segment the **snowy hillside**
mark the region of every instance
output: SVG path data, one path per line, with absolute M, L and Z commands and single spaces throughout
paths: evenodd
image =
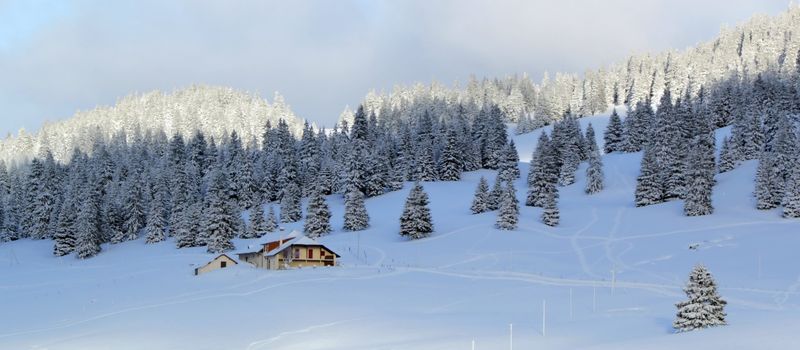
M 680 200 L 639 208 L 633 206 L 634 189 L 642 152 L 604 155 L 605 190 L 590 197 L 583 193 L 585 163 L 578 169 L 576 183 L 560 190 L 561 225 L 553 229 L 540 223 L 541 209 L 522 206 L 518 230 L 500 231 L 494 228 L 496 212 L 470 215 L 469 205 L 480 176 L 492 179 L 496 172 L 487 170 L 464 173 L 460 182 L 423 183 L 430 199 L 435 229 L 433 236 L 412 242 L 400 238 L 398 218 L 411 185 L 407 182 L 402 190 L 367 199 L 372 227 L 359 233 L 341 232 L 343 207 L 341 195 L 328 196 L 335 231 L 320 240 L 342 256 L 341 267 L 282 271 L 259 270 L 244 263 L 232 268 L 194 277 L 191 270 L 213 257 L 201 247 L 176 250 L 172 240 L 145 247 L 144 239 L 103 246 L 104 253 L 87 260 L 52 257 L 52 241 L 22 240 L 0 244 L 0 309 L 6 317 L 0 318 L 0 349 L 470 349 L 473 340 L 477 349 L 509 349 L 511 323 L 514 347 L 520 349 L 688 349 L 701 340 L 705 349 L 791 349 L 800 347 L 800 275 L 796 255 L 800 221 L 783 219 L 778 210 L 756 211 L 752 193 L 757 161 L 750 161 L 718 177 L 713 196 L 714 215 L 684 217 Z M 684 334 L 671 334 L 676 302 L 685 298 L 681 289 L 692 266 L 700 262 L 707 265 L 719 283 L 722 296 L 728 301 L 728 326 Z M 539 131 L 514 137 L 522 162 L 517 197 L 524 203 L 528 165 Z M 281 236 L 277 232 L 255 240 L 234 240 L 238 251 Z M 607 115 L 579 119 L 584 129 L 590 121 L 596 130 L 605 130 Z M 285 225 L 286 231 L 303 227 L 301 222 Z M 719 129 L 718 138 L 730 130 Z
M 111 107 L 98 107 L 89 111 L 80 111 L 71 118 L 63 121 L 45 124 L 37 133 L 30 134 L 23 130 L 17 135 L 0 140 L 0 160 L 10 163 L 29 160 L 49 150 L 57 161 L 67 162 L 75 147 L 88 154 L 98 141 L 107 141 L 112 137 L 121 136 L 129 142 L 140 139 L 151 133 L 155 138 L 161 133 L 170 137 L 176 133 L 188 138 L 198 131 L 219 140 L 236 130 L 246 145 L 260 139 L 267 120 L 276 125 L 281 118 L 287 123 L 291 131 L 299 134 L 303 126 L 303 121 L 295 117 L 281 95 L 276 93 L 272 103 L 255 95 L 222 87 L 200 85 L 168 93 L 157 91 L 127 96 Z

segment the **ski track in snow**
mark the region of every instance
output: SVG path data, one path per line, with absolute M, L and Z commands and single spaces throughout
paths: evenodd
M 286 337 L 306 333 L 310 333 L 318 329 L 327 328 L 350 322 L 355 321 L 359 319 L 350 319 L 348 320 L 342 320 L 328 323 L 309 326 L 304 328 L 295 330 L 287 331 L 282 332 L 273 337 L 266 339 L 252 342 L 247 346 L 246 350 L 254 350 L 261 349 L 270 344 L 280 340 Z

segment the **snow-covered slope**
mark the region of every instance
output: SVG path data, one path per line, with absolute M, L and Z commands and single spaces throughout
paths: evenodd
M 400 239 L 398 218 L 409 188 L 367 200 L 372 227 L 360 233 L 336 231 L 321 240 L 343 256 L 341 267 L 284 271 L 263 271 L 244 265 L 193 277 L 192 269 L 212 257 L 201 248 L 176 250 L 172 241 L 146 247 L 142 240 L 103 247 L 104 253 L 86 261 L 51 256 L 51 242 L 23 240 L 0 245 L 0 339 L 1 349 L 469 349 L 474 339 L 477 349 L 509 349 L 511 323 L 515 349 L 660 349 L 693 348 L 701 342 L 704 349 L 790 349 L 800 347 L 796 331 L 800 325 L 800 271 L 796 255 L 800 222 L 782 219 L 777 211 L 756 211 L 751 194 L 756 162 L 747 162 L 735 170 L 718 176 L 713 198 L 715 214 L 703 217 L 683 217 L 680 201 L 636 209 L 631 203 L 641 154 L 611 154 L 603 157 L 607 189 L 590 197 L 583 193 L 585 164 L 578 170 L 577 183 L 561 190 L 561 227 L 551 228 L 539 223 L 540 208 L 523 207 L 518 231 L 494 230 L 495 213 L 469 215 L 469 205 L 480 175 L 493 179 L 494 171 L 468 172 L 461 182 L 426 183 L 435 225 L 434 236 L 413 242 Z M 728 327 L 683 334 L 670 334 L 675 302 L 684 298 L 681 288 L 693 264 L 704 262 L 715 276 L 728 303 Z M 529 158 L 539 132 L 513 137 L 524 162 Z M 327 198 L 334 214 L 333 227 L 342 227 L 343 201 L 337 196 Z M 581 119 L 583 126 L 591 121 L 600 137 L 608 117 L 597 116 Z M 238 250 L 280 236 L 278 232 L 257 240 L 236 240 Z M 518 197 L 523 202 L 528 165 L 523 162 Z M 546 334 L 542 334 L 542 304 L 546 301 Z M 302 227 L 300 223 L 286 226 L 287 230 Z

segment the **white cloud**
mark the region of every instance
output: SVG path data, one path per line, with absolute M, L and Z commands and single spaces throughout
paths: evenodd
M 755 12 L 778 13 L 789 4 L 783 0 L 739 1 L 636 0 L 578 1 L 324 1 L 151 1 L 77 2 L 70 5 L 68 15 L 52 19 L 23 42 L 16 42 L 11 50 L 0 52 L 0 121 L 0 132 L 40 126 L 42 121 L 68 117 L 77 109 L 88 109 L 98 104 L 109 104 L 132 91 L 169 90 L 196 83 L 219 84 L 257 92 L 269 98 L 278 89 L 300 116 L 329 124 L 336 119 L 345 104 L 355 105 L 370 88 L 387 89 L 397 83 L 437 80 L 448 83 L 467 78 L 470 74 L 491 76 L 527 72 L 536 77 L 544 71 L 581 71 L 620 59 L 630 53 L 688 46 L 713 37 L 722 23 L 736 24 Z

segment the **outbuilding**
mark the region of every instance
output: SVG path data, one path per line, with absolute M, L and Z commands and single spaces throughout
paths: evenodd
M 208 272 L 233 266 L 239 263 L 233 259 L 225 254 L 221 254 L 216 257 L 206 264 L 194 269 L 194 274 L 197 275 L 203 274 Z

